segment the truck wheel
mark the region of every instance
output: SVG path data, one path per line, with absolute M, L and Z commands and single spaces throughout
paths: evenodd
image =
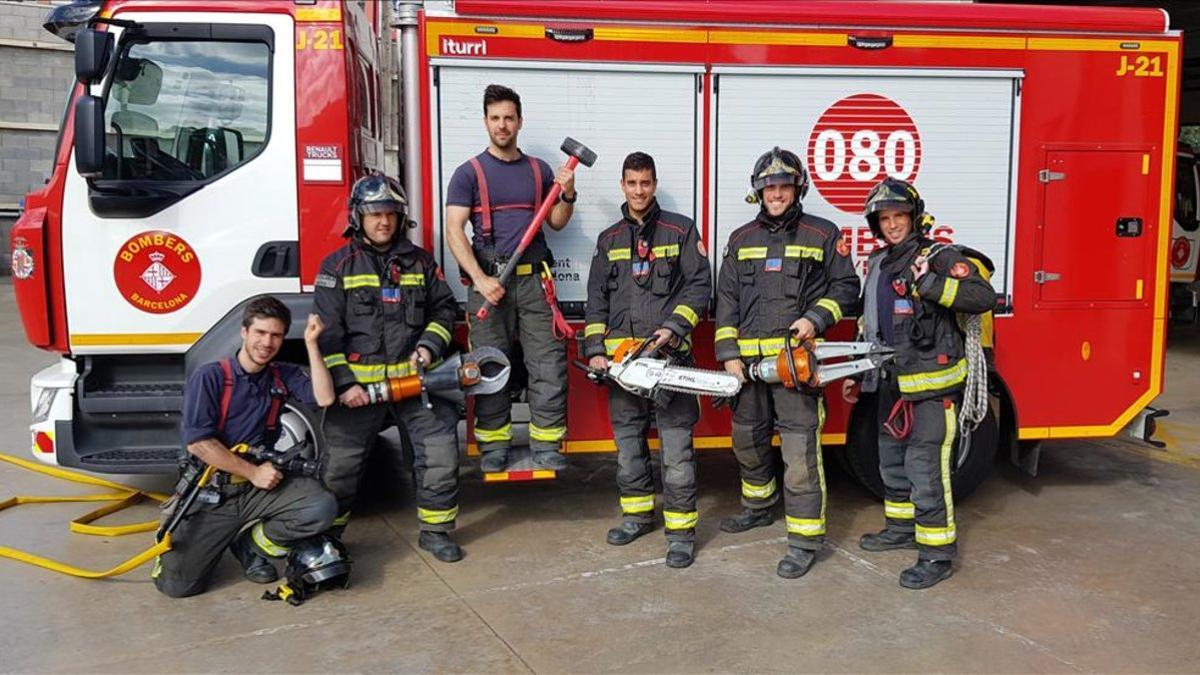
M 880 427 L 877 411 L 877 396 L 863 393 L 851 412 L 846 447 L 837 456 L 840 464 L 856 481 L 879 498 L 883 497 L 884 487 L 879 471 L 878 431 Z M 999 442 L 999 429 L 993 406 L 989 407 L 988 414 L 972 435 L 971 448 L 965 464 L 951 475 L 954 495 L 957 499 L 964 499 L 977 489 L 992 472 L 996 450 Z

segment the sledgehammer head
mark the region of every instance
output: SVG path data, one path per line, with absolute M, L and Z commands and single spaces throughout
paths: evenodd
M 588 167 L 592 167 L 597 159 L 597 155 L 591 150 L 581 143 L 567 136 L 560 148 L 566 154 L 577 158 L 579 162 Z

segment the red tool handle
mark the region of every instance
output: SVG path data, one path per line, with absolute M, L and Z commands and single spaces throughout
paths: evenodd
M 499 284 L 503 287 L 515 271 L 518 261 L 540 230 L 541 226 L 561 193 L 562 187 L 559 183 L 555 182 L 527 227 L 514 253 L 509 259 L 498 277 Z M 477 320 L 482 321 L 486 319 L 494 305 L 484 299 L 484 303 L 476 313 Z M 579 165 L 579 157 L 571 156 L 567 159 L 566 167 L 573 170 Z

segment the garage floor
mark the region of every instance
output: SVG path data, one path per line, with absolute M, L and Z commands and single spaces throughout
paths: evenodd
M 299 608 L 259 600 L 263 588 L 244 581 L 228 556 L 211 593 L 187 600 L 169 600 L 153 590 L 147 567 L 111 581 L 83 581 L 0 559 L 0 671 L 192 672 L 197 671 L 640 671 L 1068 672 L 1083 671 L 1195 672 L 1200 655 L 1200 403 L 1200 333 L 1175 334 L 1168 356 L 1168 390 L 1157 403 L 1173 412 L 1160 426 L 1169 449 L 1160 451 L 1119 439 L 1047 443 L 1036 480 L 998 463 L 996 476 L 959 507 L 961 565 L 954 578 L 926 592 L 904 591 L 896 582 L 913 553 L 864 554 L 856 538 L 881 524 L 880 506 L 847 478 L 830 471 L 829 544 L 808 576 L 791 582 L 775 577 L 774 568 L 784 549 L 783 524 L 734 536 L 717 531 L 718 519 L 737 510 L 736 463 L 728 452 L 703 453 L 698 561 L 686 571 L 665 568 L 661 530 L 621 549 L 604 544 L 604 533 L 617 519 L 613 457 L 584 458 L 555 483 L 484 485 L 473 465 L 464 474 L 459 540 L 467 550 L 465 561 L 446 566 L 417 549 L 411 490 L 385 478 L 370 485 L 371 500 L 350 526 L 346 541 L 357 563 L 351 589 L 322 595 Z M 92 568 L 108 567 L 149 545 L 149 534 L 107 539 L 68 534 L 65 523 L 89 505 L 30 505 L 0 513 L 0 542 Z M 27 458 L 28 376 L 53 359 L 25 344 L 7 282 L 0 285 L 0 443 L 8 453 Z M 0 464 L 0 500 L 17 494 L 74 494 L 92 491 Z M 148 505 L 120 517 L 124 522 L 155 517 Z M 167 479 L 131 478 L 133 484 L 167 490 Z

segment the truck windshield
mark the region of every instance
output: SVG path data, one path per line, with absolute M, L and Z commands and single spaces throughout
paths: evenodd
M 265 146 L 269 130 L 269 88 L 270 48 L 265 44 L 254 42 L 190 41 L 136 42 L 122 52 L 114 74 L 105 110 L 106 155 L 103 179 L 167 181 L 205 181 L 250 160 Z
M 1196 188 L 1195 159 L 1190 156 L 1182 155 L 1177 157 L 1175 191 L 1175 219 L 1185 231 L 1195 231 L 1200 225 L 1200 221 L 1197 221 L 1197 197 Z

